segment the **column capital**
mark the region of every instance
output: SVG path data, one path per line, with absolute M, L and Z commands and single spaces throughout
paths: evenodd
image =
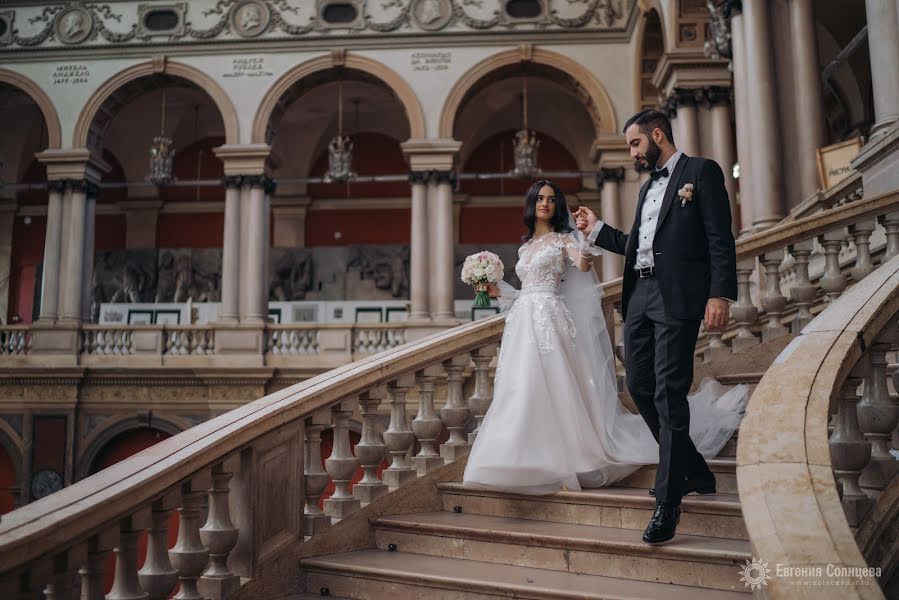
M 438 184 L 444 183 L 448 183 L 452 186 L 456 184 L 457 177 L 455 172 L 450 170 L 434 170 L 430 172 L 430 180 Z
M 742 0 L 724 0 L 723 5 L 723 14 L 725 18 L 732 18 L 733 16 L 742 14 Z
M 224 145 L 213 149 L 214 154 L 223 162 L 225 175 L 269 175 L 272 164 L 272 148 L 266 144 L 246 144 L 242 145 Z
M 600 168 L 595 175 L 597 186 L 601 189 L 605 182 L 618 183 L 623 182 L 625 175 L 625 171 L 624 167 L 609 167 L 605 168 Z
M 733 102 L 732 88 L 720 86 L 711 86 L 704 90 L 706 100 L 710 106 L 723 105 L 731 105 Z
M 412 171 L 441 170 L 449 170 L 455 166 L 455 160 L 462 143 L 453 139 L 410 139 L 400 145 L 406 159 L 409 163 Z
M 51 180 L 47 182 L 48 190 L 52 192 L 63 193 L 66 188 L 66 180 Z
M 410 171 L 408 177 L 409 182 L 412 184 L 427 184 L 429 180 L 431 175 L 431 171 Z
M 225 175 L 222 180 L 222 184 L 227 188 L 237 188 L 241 187 L 244 181 L 244 176 L 240 175 Z
M 242 176 L 242 183 L 248 185 L 253 188 L 257 188 L 260 187 L 264 189 L 265 193 L 269 195 L 273 194 L 276 188 L 276 183 L 270 176 L 263 174 L 257 174 L 253 175 L 246 175 Z

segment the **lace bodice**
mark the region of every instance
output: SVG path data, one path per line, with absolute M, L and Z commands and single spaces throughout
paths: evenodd
M 547 289 L 553 288 L 558 289 L 563 274 L 566 268 L 566 258 L 575 259 L 578 251 L 578 244 L 570 235 L 561 233 L 550 233 L 537 238 L 531 239 L 519 248 L 519 259 L 515 267 L 515 271 L 522 283 L 522 293 L 536 286 Z

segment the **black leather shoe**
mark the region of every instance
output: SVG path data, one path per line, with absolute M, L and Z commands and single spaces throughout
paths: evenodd
M 701 495 L 716 494 L 716 481 L 714 475 L 709 472 L 710 480 L 708 477 L 698 478 L 692 478 L 688 477 L 684 486 L 683 496 L 684 495 L 694 492 Z M 649 496 L 655 497 L 655 488 L 649 488 Z
M 660 544 L 668 541 L 674 538 L 677 524 L 681 513 L 681 509 L 679 505 L 673 506 L 667 503 L 659 503 L 656 508 L 642 537 L 643 541 L 648 544 Z

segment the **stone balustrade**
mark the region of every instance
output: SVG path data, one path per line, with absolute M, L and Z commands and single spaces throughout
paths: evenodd
M 30 353 L 31 332 L 29 326 L 2 326 L 0 329 L 0 357 L 5 356 L 23 356 Z
M 893 257 L 844 292 L 845 282 L 833 282 L 829 290 L 835 297 L 779 355 L 757 386 L 741 426 L 737 454 L 737 478 L 743 513 L 755 553 L 768 563 L 800 568 L 827 567 L 833 569 L 888 566 L 883 562 L 895 543 L 895 532 L 883 525 L 899 517 L 895 500 L 899 489 L 899 461 L 894 453 L 899 412 L 897 397 L 890 393 L 887 356 L 899 350 L 899 257 Z M 884 598 L 875 580 L 876 576 L 856 575 L 830 577 L 832 588 L 815 590 L 815 597 Z M 804 576 L 771 578 L 766 593 L 770 598 L 793 598 Z M 899 372 L 893 371 L 894 389 L 899 381 Z
M 4 515 L 0 525 L 0 597 L 102 598 L 106 556 L 115 556 L 113 585 L 105 598 L 167 598 L 178 585 L 177 599 L 222 599 L 259 572 L 258 566 L 288 546 L 319 533 L 390 491 L 398 489 L 467 453 L 471 443 L 464 430 L 472 405 L 479 422 L 490 403 L 489 364 L 502 333 L 504 316 L 479 321 L 400 346 L 385 336 L 389 349 L 282 390 L 189 429 L 54 494 Z M 205 328 L 101 327 L 83 327 L 83 342 L 93 356 L 127 356 L 141 349 L 138 333 L 156 335 L 157 350 L 195 355 L 216 346 Z M 333 449 L 322 470 L 321 439 L 327 429 L 333 433 Z M 353 449 L 349 419 L 361 414 L 363 436 Z M 410 423 L 405 398 L 414 391 L 420 399 L 418 416 Z M 445 383 L 449 396 L 441 411 L 434 407 L 434 387 Z M 462 373 L 470 370 L 476 379 L 471 399 L 463 396 Z M 390 405 L 390 425 L 383 433 L 377 419 L 381 403 Z M 178 517 L 178 543 L 168 548 L 169 517 Z M 146 559 L 138 565 L 137 539 L 147 531 Z M 269 339 L 282 339 L 294 331 L 288 327 L 272 327 Z M 445 426 L 452 432 L 451 438 L 437 449 L 437 438 Z M 322 502 L 322 495 L 331 482 L 335 491 Z M 365 474 L 355 486 L 351 482 L 360 468 Z M 393 330 L 365 325 L 364 332 Z M 385 458 L 391 462 L 387 468 L 378 470 Z M 417 444 L 422 450 L 409 461 Z

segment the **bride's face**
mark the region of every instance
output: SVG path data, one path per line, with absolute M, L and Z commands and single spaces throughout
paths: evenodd
M 539 190 L 535 207 L 536 217 L 537 220 L 549 224 L 556 210 L 556 202 L 555 193 L 552 187 L 548 185 L 545 185 Z

